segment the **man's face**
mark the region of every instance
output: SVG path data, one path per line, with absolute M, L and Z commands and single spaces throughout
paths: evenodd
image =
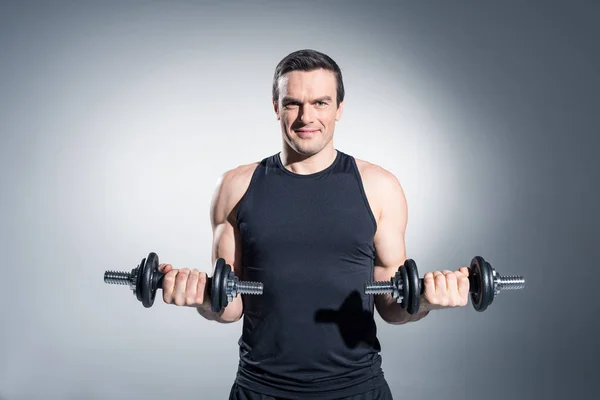
M 319 152 L 331 142 L 335 128 L 335 122 L 340 119 L 343 109 L 343 102 L 337 107 L 336 102 L 336 82 L 335 75 L 330 71 L 320 69 L 309 72 L 301 71 L 293 71 L 282 76 L 279 81 L 279 101 L 274 103 L 274 108 L 281 125 L 284 140 L 294 151 L 301 155 L 310 156 Z

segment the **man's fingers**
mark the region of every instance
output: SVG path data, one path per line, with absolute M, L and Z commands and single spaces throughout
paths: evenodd
M 429 300 L 433 295 L 435 295 L 435 285 L 434 276 L 432 272 L 428 272 L 423 276 L 424 293 Z
M 162 284 L 163 298 L 164 302 L 168 304 L 173 304 L 173 298 L 175 287 L 176 276 L 178 275 L 178 270 L 171 270 L 165 274 L 163 278 Z
M 173 298 L 174 303 L 179 306 L 185 305 L 186 289 L 188 277 L 190 273 L 190 269 L 184 268 L 179 270 L 177 276 L 175 280 L 175 288 Z
M 179 269 L 173 269 L 170 264 L 159 264 L 159 271 L 164 273 L 162 284 L 163 299 L 166 304 L 174 304 L 178 306 L 196 306 L 204 303 L 204 293 L 207 280 L 207 274 L 196 269 L 191 270 L 187 268 Z
M 171 264 L 167 264 L 163 263 L 164 264 L 159 264 L 158 271 L 164 274 L 165 274 L 172 270 L 173 269 Z
M 456 306 L 459 302 L 459 298 L 458 285 L 457 276 L 452 271 L 444 270 L 443 273 L 446 279 L 447 290 L 448 304 L 450 306 Z
M 468 268 L 462 267 L 457 271 L 453 271 L 445 269 L 441 271 L 435 271 L 426 273 L 423 279 L 425 298 L 432 304 L 444 307 L 454 307 L 467 305 L 468 301 L 469 291 Z
M 199 271 L 196 269 L 192 269 L 188 277 L 186 285 L 185 305 L 189 306 L 193 306 L 196 302 L 198 286 L 199 276 Z
M 199 275 L 198 283 L 197 284 L 196 301 L 195 301 L 197 305 L 199 305 L 203 304 L 205 299 L 204 298 L 205 290 L 207 279 L 207 274 L 203 272 L 202 271 Z
M 470 288 L 470 284 L 468 276 L 468 272 L 467 271 L 467 275 L 463 274 L 458 274 L 457 281 L 458 279 L 458 290 L 460 294 L 463 299 L 463 306 L 464 304 L 465 306 L 468 301 L 469 292 Z
M 446 278 L 444 274 L 439 271 L 435 271 L 433 272 L 435 284 L 435 291 L 439 296 L 444 297 L 447 292 L 447 287 Z

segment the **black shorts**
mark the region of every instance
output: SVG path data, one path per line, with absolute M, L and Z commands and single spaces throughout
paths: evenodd
M 250 390 L 240 386 L 236 383 L 234 383 L 230 391 L 229 400 L 290 400 L 262 394 Z M 391 390 L 386 382 L 382 386 L 364 393 L 338 399 L 339 400 L 393 400 Z

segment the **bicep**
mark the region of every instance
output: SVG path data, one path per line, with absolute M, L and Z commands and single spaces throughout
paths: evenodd
M 219 182 L 215 191 L 211 204 L 210 214 L 213 238 L 212 243 L 212 260 L 213 266 L 217 258 L 223 258 L 232 268 L 237 275 L 240 276 L 240 264 L 241 249 L 239 232 L 235 224 L 233 216 L 234 210 L 231 191 L 230 178 L 226 174 Z
M 214 276 L 214 267 L 216 259 L 220 258 L 224 259 L 226 263 L 230 265 L 236 276 L 240 278 L 242 273 L 240 259 L 241 249 L 239 237 L 235 223 L 232 218 L 235 208 L 237 189 L 235 185 L 236 182 L 231 183 L 231 173 L 226 173 L 219 182 L 212 198 L 210 210 L 210 216 L 213 234 L 212 249 L 212 258 L 213 270 L 211 275 Z M 227 306 L 221 314 L 223 321 L 233 322 L 239 320 L 243 313 L 243 305 L 241 296 L 236 296 Z
M 377 281 L 389 281 L 395 274 L 400 266 L 405 262 L 406 258 L 405 234 L 407 223 L 407 207 L 404 193 L 399 183 L 396 179 L 392 179 L 385 194 L 385 198 L 381 200 L 382 208 L 381 214 L 378 223 L 378 228 L 375 237 L 375 256 L 374 279 Z M 377 296 L 375 300 L 375 304 L 378 310 L 382 310 L 382 306 L 388 301 L 387 296 Z
M 238 277 L 240 276 L 241 261 L 240 263 L 241 251 L 239 233 L 238 229 L 228 220 L 217 223 L 213 226 L 212 262 L 214 264 L 217 258 L 223 258 L 232 268 Z
M 378 223 L 378 228 L 374 239 L 376 256 L 375 265 L 375 279 L 379 279 L 388 280 L 406 260 L 405 234 L 407 223 L 407 206 L 405 196 L 401 186 L 396 179 L 390 179 L 391 181 L 385 194 L 381 201 L 381 214 Z

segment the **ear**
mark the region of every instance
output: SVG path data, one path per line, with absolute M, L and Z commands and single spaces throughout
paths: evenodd
M 336 121 L 339 121 L 341 118 L 343 111 L 344 105 L 344 101 L 342 101 L 339 105 L 337 110 L 336 113 Z

